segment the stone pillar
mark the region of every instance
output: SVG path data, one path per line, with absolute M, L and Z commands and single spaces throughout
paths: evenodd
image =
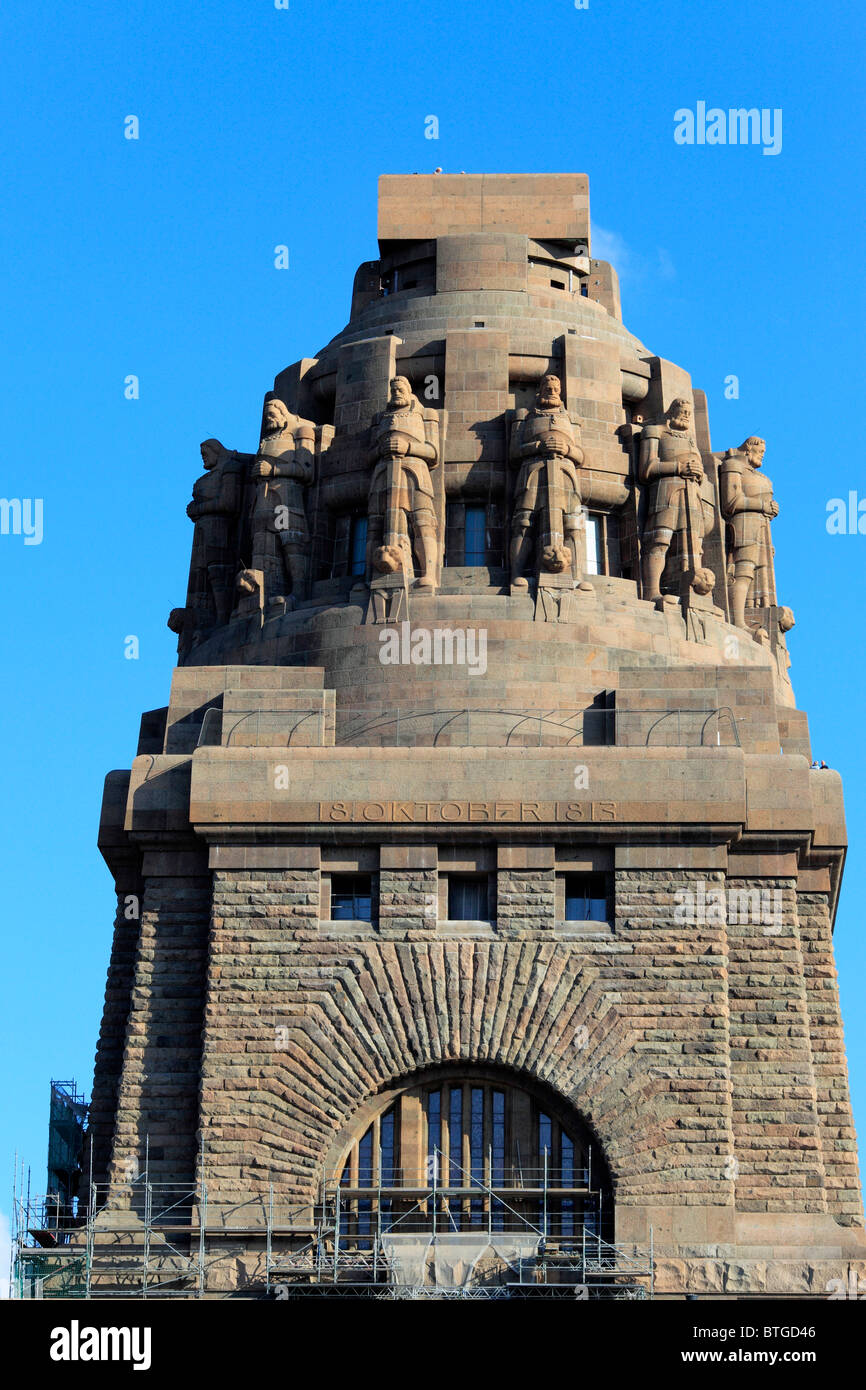
M 863 1225 L 863 1211 L 858 1170 L 856 1135 L 852 1119 L 847 1066 L 838 994 L 837 973 L 833 957 L 831 924 L 829 909 L 829 874 L 827 870 L 800 870 L 797 907 L 809 1013 L 811 1042 L 824 1166 L 828 1211 L 843 1225 Z
M 91 1163 L 94 1183 L 106 1183 L 115 1126 L 115 1110 L 122 1067 L 139 939 L 141 884 L 137 874 L 131 872 L 114 880 L 118 897 L 110 959 L 107 974 L 104 1009 L 97 1048 L 92 1095 L 88 1116 L 87 1138 L 83 1161 L 85 1177 L 89 1182 Z
M 706 1216 L 685 1217 L 691 1207 L 733 1207 L 734 1177 L 726 972 L 726 937 L 724 919 L 701 908 L 709 892 L 723 886 L 723 873 L 718 864 L 719 850 L 661 845 L 617 848 L 615 863 L 615 953 L 601 976 L 618 980 L 632 1032 L 632 1051 L 651 1063 L 659 1088 L 650 1123 L 636 1135 L 633 1116 L 623 1111 L 621 1141 L 629 1166 L 620 1174 L 617 1196 L 619 1238 L 630 1239 L 627 1207 L 661 1208 L 655 1220 L 661 1249 L 680 1242 L 698 1244 L 709 1239 Z M 682 1230 L 674 1229 L 675 1211 Z
M 507 333 L 479 328 L 449 331 L 446 338 L 445 400 L 448 410 L 448 473 L 458 464 L 497 464 L 497 487 L 501 487 L 501 467 L 505 459 L 504 414 L 508 407 L 508 359 L 509 337 Z M 446 487 L 449 495 L 453 492 L 446 477 Z
M 623 422 L 622 393 L 622 378 L 619 347 L 615 344 L 566 332 L 559 340 L 563 364 L 564 399 L 569 413 L 580 418 L 588 440 L 595 431 L 602 436 L 604 443 Z M 615 459 L 622 454 L 616 446 L 610 450 Z
M 380 856 L 379 930 L 382 935 L 397 939 L 409 940 L 428 937 L 436 933 L 438 913 L 438 859 L 436 846 L 432 845 L 420 846 L 382 846 Z
M 109 1181 L 124 1183 L 144 1168 L 146 1146 L 151 1182 L 193 1186 L 196 1166 L 196 1119 L 210 884 L 206 854 L 196 850 L 164 850 L 144 853 L 142 869 L 143 891 L 140 928 L 128 1019 L 126 1045 L 117 1096 L 117 1113 Z
M 388 398 L 390 381 L 396 373 L 396 349 L 402 340 L 392 334 L 388 334 L 345 345 L 340 349 L 337 376 L 334 425 L 338 435 L 346 432 L 353 433 L 368 427 L 374 414 L 381 409 Z
M 296 1042 L 298 983 L 296 966 L 300 942 L 317 939 L 320 886 L 319 847 L 253 846 L 216 846 L 210 851 L 213 871 L 213 907 L 202 1040 L 200 1122 L 204 1143 L 204 1173 L 210 1200 L 251 1202 L 248 1225 L 260 1223 L 261 1203 L 272 1179 L 284 1194 L 296 1187 L 297 1168 L 314 1169 L 314 1155 L 301 1152 L 295 1138 L 308 1128 L 308 1109 L 318 1106 L 308 1064 L 298 1067 Z
M 497 902 L 496 913 L 498 934 L 517 937 L 527 931 L 553 932 L 555 925 L 555 852 L 553 846 L 499 846 L 497 853 Z
M 796 905 L 796 865 L 794 855 L 741 855 L 730 855 L 727 881 L 731 1058 L 735 1150 L 738 1164 L 737 1209 L 744 1212 L 824 1212 L 827 1208 L 823 1190 L 824 1178 L 802 956 Z

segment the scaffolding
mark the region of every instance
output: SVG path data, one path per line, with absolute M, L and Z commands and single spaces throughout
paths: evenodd
M 54 1211 L 49 1205 L 45 1215 L 48 1225 L 62 1221 L 64 1213 L 73 1211 L 78 1194 L 88 1105 L 83 1093 L 78 1091 L 75 1081 L 58 1081 L 51 1079 L 47 1173 L 47 1195 L 53 1202 Z
M 22 1191 L 15 1195 L 12 1298 L 151 1299 L 352 1297 L 386 1299 L 502 1299 L 507 1298 L 646 1299 L 654 1296 L 654 1257 L 652 1233 L 648 1250 L 604 1239 L 601 1220 L 581 1217 L 581 1204 L 591 1191 L 582 1173 L 571 1187 L 558 1186 L 548 1167 L 492 1186 L 462 1170 L 440 1184 L 434 1161 L 428 1186 L 408 1185 L 400 1173 L 378 1174 L 374 1187 L 352 1188 L 336 1177 L 322 1179 L 315 1203 L 290 1207 L 276 1198 L 273 1186 L 243 1201 L 214 1200 L 201 1176 L 191 1186 L 151 1183 L 147 1169 L 131 1182 L 105 1186 L 90 1183 L 86 1209 L 58 1213 L 50 1195 L 33 1199 Z

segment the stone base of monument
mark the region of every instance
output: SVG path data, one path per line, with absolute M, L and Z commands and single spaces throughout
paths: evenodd
M 409 582 L 402 570 L 391 574 L 379 575 L 370 582 L 369 599 L 365 615 L 365 624 L 381 624 L 409 620 Z
M 656 609 L 661 612 L 669 611 L 680 606 L 681 601 L 679 595 L 669 594 L 663 594 L 652 600 Z
M 546 622 L 567 622 L 576 620 L 579 609 L 588 603 L 593 604 L 597 601 L 593 586 L 585 581 L 576 582 L 570 572 L 557 573 L 543 572 L 538 577 L 536 591 L 535 620 Z

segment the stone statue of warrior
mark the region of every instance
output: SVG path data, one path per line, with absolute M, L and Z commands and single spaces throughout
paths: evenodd
M 761 471 L 766 445 L 763 439 L 752 435 L 737 449 L 727 451 L 720 466 L 720 508 L 728 522 L 732 539 L 733 575 L 730 586 L 731 617 L 735 625 L 746 628 L 745 611 L 747 603 L 756 608 L 775 607 L 776 597 L 770 523 L 778 514 L 779 508 L 773 496 L 772 482 Z
M 297 599 L 307 596 L 310 549 L 310 535 L 306 515 L 305 490 L 313 481 L 315 449 L 315 425 L 295 415 L 277 397 L 269 397 L 265 403 L 260 444 L 251 466 L 251 476 L 256 485 L 252 517 L 252 570 L 263 573 L 265 601 L 290 594 Z
M 430 469 L 438 463 L 437 449 L 428 440 L 425 428 L 425 414 L 406 377 L 397 375 L 390 381 L 388 407 L 374 417 L 371 430 L 373 472 L 369 497 L 369 537 L 373 568 L 380 574 L 392 573 L 402 567 L 407 575 L 411 573 L 411 549 L 413 545 L 419 572 L 415 588 L 430 590 L 436 583 L 439 554 L 439 542 Z
M 641 483 L 649 486 L 649 503 L 643 537 L 643 597 L 652 600 L 661 598 L 660 584 L 672 538 L 677 533 L 683 575 L 697 592 L 707 594 L 713 586 L 714 576 L 702 563 L 703 539 L 713 524 L 713 505 L 702 496 L 704 468 L 692 431 L 692 410 L 689 401 L 676 397 L 667 411 L 664 424 L 645 426 L 642 432 L 638 475 Z
M 217 439 L 207 439 L 200 446 L 205 473 L 194 483 L 187 514 L 195 524 L 189 587 L 188 606 L 192 611 L 193 626 L 200 630 L 215 621 L 218 625 L 227 622 L 231 611 L 232 587 L 236 558 L 236 528 L 241 508 L 245 457 L 227 449 Z
M 578 580 L 577 534 L 581 526 L 582 508 L 578 470 L 584 462 L 584 452 L 579 441 L 579 428 L 572 423 L 561 396 L 561 383 L 555 375 L 548 374 L 542 378 L 537 391 L 535 406 L 518 420 L 512 439 L 512 457 L 522 460 L 515 491 L 511 530 L 510 561 L 512 584 L 519 588 L 528 587 L 527 572 L 533 552 L 533 526 L 539 536 L 536 568 L 555 573 L 570 569 L 574 578 Z

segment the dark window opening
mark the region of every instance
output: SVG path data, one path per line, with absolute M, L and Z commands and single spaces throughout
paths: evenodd
M 356 874 L 348 875 L 341 874 L 332 876 L 331 885 L 331 921 L 361 921 L 372 922 L 372 882 L 370 874 Z
M 366 570 L 366 551 L 368 527 L 368 518 L 364 516 L 352 517 L 350 532 L 349 574 L 354 577 L 363 577 Z
M 463 1128 L 463 1095 L 461 1086 L 451 1089 L 449 1105 L 449 1182 L 455 1185 L 463 1186 L 462 1178 L 463 1174 L 463 1146 L 462 1142 Z
M 611 746 L 616 744 L 616 691 L 606 690 L 598 693 L 594 698 L 591 706 L 584 710 L 583 723 L 583 741 L 586 746 Z
M 355 1140 L 333 1178 L 342 1188 L 339 1205 L 340 1250 L 369 1250 L 378 1230 L 395 1230 L 418 1238 L 482 1228 L 539 1238 L 544 1235 L 565 1254 L 584 1253 L 589 1235 L 612 1239 L 614 1212 L 609 1174 L 605 1161 L 576 1115 L 569 1124 L 563 1114 L 521 1088 L 480 1076 L 455 1074 L 450 1071 L 411 1090 L 388 1106 Z
M 488 921 L 490 917 L 488 875 L 453 874 L 448 877 L 448 918 L 452 921 Z
M 466 506 L 465 511 L 464 542 L 464 565 L 469 566 L 483 566 L 486 562 L 486 508 L 482 506 Z
M 550 283 L 551 287 L 561 289 L 565 289 L 565 282 L 551 279 Z
M 565 902 L 564 921 L 590 921 L 605 922 L 608 918 L 607 882 L 604 873 L 571 873 L 565 875 Z

